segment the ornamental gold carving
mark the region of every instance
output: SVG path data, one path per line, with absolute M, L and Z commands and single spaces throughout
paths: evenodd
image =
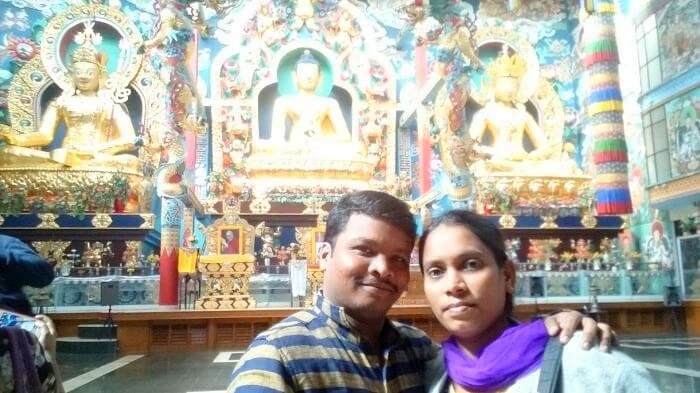
M 108 227 L 111 225 L 112 221 L 111 217 L 107 214 L 103 214 L 99 213 L 101 214 L 94 214 L 96 215 L 92 218 L 91 223 L 95 228 L 103 229 Z
M 31 244 L 34 249 L 38 252 L 40 256 L 46 260 L 53 258 L 56 262 L 56 266 L 61 266 L 63 263 L 64 253 L 65 249 L 69 247 L 71 243 L 70 241 L 33 241 Z
M 42 229 L 54 229 L 59 228 L 59 226 L 55 221 L 57 217 L 57 215 L 50 213 L 41 213 L 36 215 L 40 218 L 40 222 L 37 226 L 37 228 Z
M 150 213 L 148 214 L 140 214 L 141 219 L 142 217 L 143 223 L 138 227 L 140 228 L 149 229 L 153 229 L 155 226 L 155 214 Z

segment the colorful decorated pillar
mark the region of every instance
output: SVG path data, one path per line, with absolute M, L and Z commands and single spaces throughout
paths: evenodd
M 587 107 L 588 125 L 592 129 L 595 140 L 593 152 L 593 161 L 595 165 L 595 178 L 597 213 L 603 215 L 627 214 L 633 212 L 628 185 L 627 166 L 627 150 L 624 132 L 623 113 L 623 105 L 618 76 L 619 57 L 616 43 L 614 18 L 615 8 L 613 0 L 598 0 L 595 6 L 595 12 L 585 21 L 583 37 L 584 53 L 583 61 L 586 73 Z
M 196 135 L 196 157 L 194 170 L 195 176 L 194 183 L 195 181 L 195 194 L 200 201 L 204 201 L 207 197 L 207 174 L 209 169 L 208 160 L 209 145 L 210 141 L 208 132 L 203 132 Z
M 431 187 L 431 171 L 430 166 L 432 154 L 428 117 L 425 110 L 419 108 L 417 115 L 418 139 L 419 149 L 419 170 L 420 174 L 419 181 L 420 194 L 422 195 L 428 192 Z M 428 69 L 427 50 L 426 44 L 421 42 L 416 44 L 415 51 L 415 74 L 417 90 L 420 92 L 427 82 Z M 415 6 L 423 6 L 423 0 L 415 0 Z
M 186 206 L 183 208 L 180 241 L 180 247 L 190 247 L 190 241 L 194 236 L 195 208 Z
M 160 262 L 160 273 L 159 304 L 164 305 L 176 305 L 178 301 L 178 279 L 177 266 L 178 250 L 180 243 L 180 226 L 183 219 L 183 207 L 182 202 L 174 198 L 162 197 L 161 214 L 161 239 Z

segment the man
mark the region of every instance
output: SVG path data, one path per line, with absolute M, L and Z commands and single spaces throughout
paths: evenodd
M 339 200 L 328 217 L 324 244 L 320 247 L 319 258 L 327 260 L 322 294 L 318 294 L 313 308 L 294 314 L 262 333 L 253 341 L 235 369 L 228 392 L 346 391 L 351 390 L 374 392 L 424 392 L 422 376 L 425 363 L 436 356 L 439 348 L 419 329 L 386 319 L 387 312 L 407 287 L 409 280 L 409 260 L 416 234 L 416 227 L 407 205 L 393 196 L 375 191 L 361 191 L 345 195 Z M 580 313 L 570 312 L 547 318 L 546 323 L 551 336 L 560 333 L 561 340 L 568 340 L 579 323 Z M 587 317 L 583 323 L 587 341 L 591 341 L 597 332 L 595 321 Z M 608 346 L 610 332 L 603 328 L 603 340 Z
M 25 243 L 11 236 L 0 235 L 0 307 L 20 314 L 33 315 L 29 301 L 21 289 L 24 285 L 39 288 L 49 285 L 54 279 L 53 267 Z

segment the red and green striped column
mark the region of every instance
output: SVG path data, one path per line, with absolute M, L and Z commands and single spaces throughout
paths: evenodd
M 586 75 L 585 83 L 587 93 L 586 102 L 587 123 L 594 135 L 593 161 L 595 165 L 595 179 L 594 177 L 597 213 L 601 215 L 615 215 L 632 213 L 632 207 L 628 183 L 627 160 L 627 149 L 624 133 L 623 104 L 619 81 L 619 59 L 615 36 L 615 27 L 614 22 L 615 6 L 613 0 L 596 0 L 595 11 L 585 22 L 583 37 L 584 56 L 583 63 Z

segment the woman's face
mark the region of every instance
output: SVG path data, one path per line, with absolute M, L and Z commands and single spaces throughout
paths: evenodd
M 447 329 L 450 334 L 465 339 L 475 339 L 486 332 L 496 323 L 503 320 L 507 293 L 513 293 L 515 272 L 512 263 L 508 262 L 504 267 L 499 268 L 491 251 L 480 239 L 469 230 L 459 225 L 442 224 L 429 234 L 425 242 L 423 257 L 424 291 L 433 312 L 441 324 Z

